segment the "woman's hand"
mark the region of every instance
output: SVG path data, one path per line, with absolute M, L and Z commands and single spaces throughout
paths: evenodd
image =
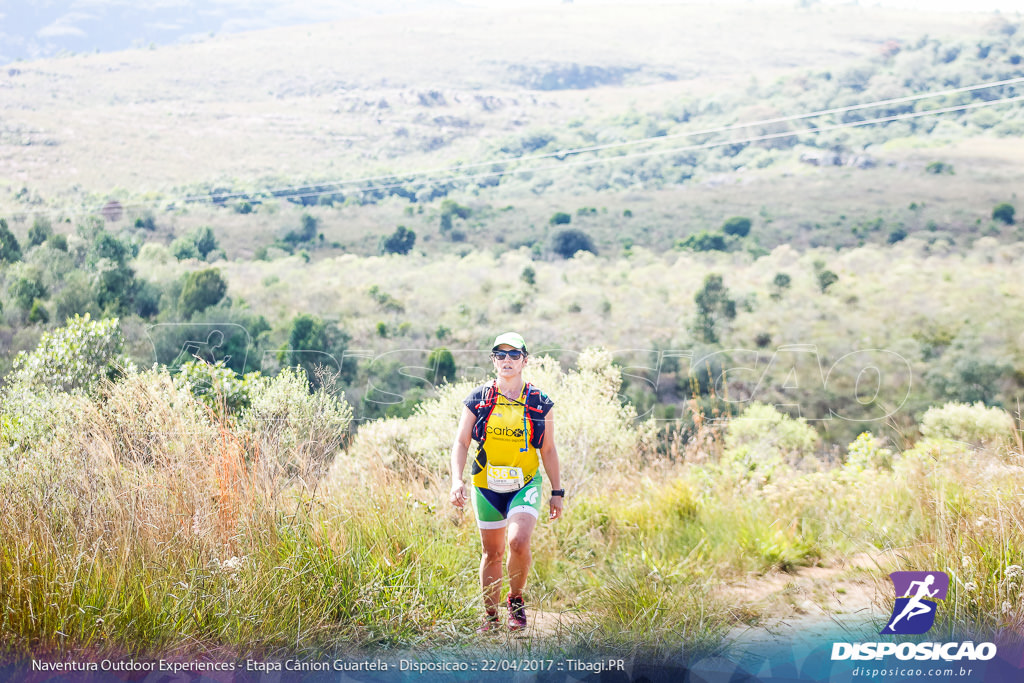
M 450 495 L 450 502 L 457 508 L 463 508 L 466 502 L 466 487 L 464 482 L 461 480 L 453 483 Z
M 556 520 L 562 516 L 564 500 L 563 496 L 552 496 L 549 501 L 549 520 Z

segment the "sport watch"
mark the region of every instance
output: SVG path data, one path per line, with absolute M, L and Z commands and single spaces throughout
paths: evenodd
M 560 496 L 564 498 L 565 496 L 565 492 L 564 488 L 562 489 L 552 490 L 551 492 L 551 496 Z

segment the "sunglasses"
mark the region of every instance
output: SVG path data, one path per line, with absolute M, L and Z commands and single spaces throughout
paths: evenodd
M 523 351 L 516 349 L 514 350 L 504 350 L 492 351 L 491 357 L 497 360 L 503 360 L 507 357 L 513 360 L 518 360 L 525 355 Z

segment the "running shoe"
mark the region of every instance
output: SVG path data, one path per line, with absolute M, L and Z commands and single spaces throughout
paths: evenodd
M 507 599 L 509 612 L 508 625 L 511 630 L 524 630 L 527 626 L 527 618 L 524 603 L 522 596 L 515 596 L 509 595 Z
M 482 625 L 478 627 L 477 632 L 482 634 L 492 632 L 498 630 L 500 627 L 500 623 L 496 611 L 493 613 L 488 612 Z

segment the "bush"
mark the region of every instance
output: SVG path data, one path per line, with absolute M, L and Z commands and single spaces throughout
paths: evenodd
M 928 173 L 937 175 L 944 174 L 953 175 L 954 173 L 953 165 L 942 162 L 936 161 L 928 164 L 924 170 Z
M 176 239 L 171 243 L 170 248 L 171 254 L 179 261 L 192 258 L 198 259 L 200 255 L 198 250 L 193 240 L 188 237 L 182 237 Z
M 68 251 L 68 244 L 66 235 L 61 234 L 57 234 L 52 236 L 48 239 L 48 243 L 51 248 L 59 251 L 66 252 Z
M 427 367 L 434 370 L 433 379 L 433 384 L 450 383 L 455 379 L 457 367 L 453 355 L 447 348 L 441 347 L 432 351 L 429 355 L 427 361 Z
M 927 438 L 943 438 L 968 443 L 975 446 L 1005 446 L 1013 440 L 1015 432 L 1014 420 L 1004 410 L 993 407 L 987 407 L 981 402 L 970 404 L 950 402 L 939 408 L 929 408 L 922 417 L 921 432 Z
M 32 225 L 28 232 L 28 240 L 29 246 L 37 246 L 46 242 L 53 234 L 52 225 L 48 218 L 40 216 L 34 220 Z
M 894 244 L 899 242 L 903 240 L 907 237 L 907 231 L 903 228 L 896 228 L 890 232 L 886 241 L 890 244 Z
M 8 287 L 8 294 L 16 305 L 27 312 L 35 300 L 46 298 L 47 292 L 42 281 L 42 273 L 36 267 L 28 267 L 20 271 L 11 281 Z
M 253 394 L 260 389 L 265 380 L 259 372 L 251 372 L 244 375 L 239 375 L 221 361 L 213 364 L 197 359 L 180 365 L 174 379 L 175 387 L 188 389 L 191 393 L 219 415 L 238 414 L 250 405 Z
M 838 275 L 832 271 L 826 269 L 818 272 L 817 277 L 819 287 L 821 292 L 824 293 L 839 280 Z
M 1002 222 L 1007 225 L 1013 225 L 1015 218 L 1015 208 L 1008 203 L 1001 203 L 994 207 L 992 213 L 992 218 Z
M 39 300 L 35 300 L 32 305 L 28 315 L 28 322 L 34 324 L 45 324 L 49 322 L 49 313 L 43 304 Z
M 849 444 L 846 459 L 845 466 L 858 471 L 871 470 L 892 470 L 894 454 L 892 450 L 884 447 L 884 443 L 869 432 L 862 432 L 854 442 Z
M 746 237 L 749 233 L 753 222 L 748 218 L 739 216 L 730 218 L 723 224 L 722 231 L 727 235 L 742 237 Z
M 217 269 L 207 269 L 191 272 L 185 278 L 179 299 L 179 308 L 183 317 L 189 318 L 194 314 L 218 303 L 222 300 L 227 290 L 227 284 L 223 279 Z
M 9 229 L 6 220 L 0 218 L 0 263 L 12 263 L 21 259 L 21 249 L 19 244 L 13 233 Z
M 218 243 L 211 227 L 207 226 L 202 226 L 197 228 L 189 235 L 189 239 L 193 242 L 200 258 L 205 259 L 214 250 L 218 248 Z
M 568 225 L 571 221 L 571 215 L 565 212 L 555 212 L 549 220 L 549 225 Z
M 395 232 L 381 241 L 381 252 L 388 254 L 397 254 L 406 255 L 411 251 L 415 243 L 416 237 L 416 233 L 408 229 L 404 226 L 398 226 Z
M 710 233 L 707 231 L 701 231 L 690 235 L 686 239 L 677 242 L 677 248 L 694 250 L 695 251 L 723 251 L 727 250 L 727 243 L 724 235 L 720 233 Z
M 99 382 L 116 376 L 122 367 L 129 364 L 120 356 L 125 342 L 116 318 L 94 321 L 87 315 L 69 319 L 65 327 L 43 334 L 35 350 L 30 353 L 21 352 L 15 359 L 12 375 L 14 383 L 30 388 L 46 387 L 64 391 L 82 390 L 95 391 Z
M 811 456 L 818 438 L 816 433 L 803 418 L 794 419 L 780 412 L 772 406 L 754 402 L 740 416 L 730 420 L 726 429 L 722 463 L 737 468 L 746 478 L 759 479 L 762 483 L 772 478 L 773 474 L 787 462 L 794 464 L 806 457 Z
M 696 305 L 695 332 L 705 343 L 713 344 L 717 342 L 719 337 L 718 333 L 722 322 L 734 320 L 736 316 L 736 303 L 730 297 L 721 275 L 712 273 L 706 276 L 701 290 L 696 293 L 694 299 Z
M 269 381 L 254 382 L 250 397 L 250 406 L 244 410 L 238 425 L 258 447 L 261 460 L 265 459 L 289 477 L 298 477 L 308 486 L 313 485 L 324 473 L 337 452 L 347 432 L 353 414 L 343 395 L 335 396 L 322 387 L 311 394 L 307 380 L 303 373 L 286 369 Z
M 554 235 L 552 246 L 554 252 L 566 259 L 573 257 L 578 251 L 587 251 L 597 255 L 597 250 L 589 235 L 578 229 L 569 229 L 560 231 Z

